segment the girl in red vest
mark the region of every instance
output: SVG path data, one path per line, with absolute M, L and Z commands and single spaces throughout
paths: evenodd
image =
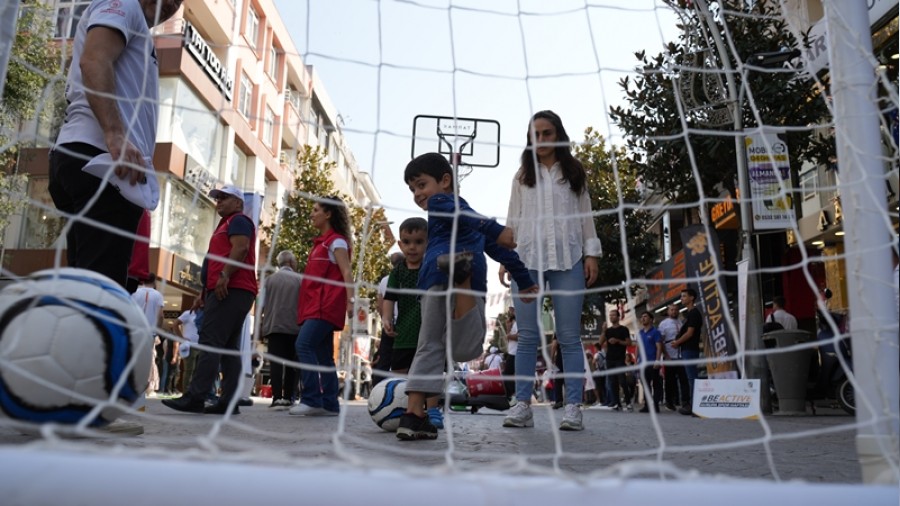
M 327 370 L 316 370 L 301 368 L 301 402 L 289 410 L 290 415 L 316 416 L 335 416 L 339 414 L 338 383 L 334 359 L 334 332 L 343 329 L 348 310 L 352 306 L 351 301 L 353 285 L 350 262 L 350 225 L 346 206 L 338 197 L 332 196 L 314 204 L 311 218 L 314 226 L 320 231 L 309 254 L 300 289 L 298 308 L 298 322 L 301 328 L 295 345 L 299 363 L 320 366 Z

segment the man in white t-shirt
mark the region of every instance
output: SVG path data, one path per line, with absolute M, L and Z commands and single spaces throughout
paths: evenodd
M 110 182 L 125 185 L 146 184 L 145 172 L 127 164 L 149 170 L 155 147 L 159 104 L 159 72 L 153 37 L 150 28 L 169 19 L 181 8 L 181 0 L 94 0 L 82 11 L 72 46 L 72 60 L 66 83 L 66 106 L 65 118 L 49 158 L 49 192 L 56 207 L 71 216 L 84 212 L 85 221 L 76 220 L 66 235 L 68 265 L 101 273 L 125 287 L 134 239 L 127 234 L 135 234 L 143 209 L 126 200 L 112 184 L 101 185 L 101 179 L 81 170 L 90 160 L 106 152 L 119 163 L 110 176 Z M 90 219 L 122 231 L 116 234 L 89 224 Z
M 193 308 L 182 313 L 175 321 L 175 333 L 185 340 L 177 346 L 178 352 L 183 360 L 183 373 L 182 384 L 185 386 L 189 384 L 198 359 L 200 351 L 191 345 L 197 343 L 199 339 L 199 332 L 196 324 L 197 310 Z
M 778 322 L 786 330 L 797 330 L 797 322 L 796 318 L 785 310 L 786 299 L 782 296 L 775 296 L 773 299 L 773 311 L 770 315 L 768 321 Z
M 155 288 L 156 276 L 154 273 L 150 273 L 147 279 L 143 280 L 141 286 L 130 296 L 136 305 L 141 308 L 152 331 L 154 338 L 154 343 L 150 378 L 147 393 L 151 394 L 160 388 L 160 379 L 166 377 L 167 370 L 160 371 L 157 367 L 156 362 L 157 355 L 156 346 L 159 340 L 158 336 L 158 332 L 163 323 L 163 312 L 164 302 L 163 295 Z M 164 360 L 162 364 L 166 364 Z

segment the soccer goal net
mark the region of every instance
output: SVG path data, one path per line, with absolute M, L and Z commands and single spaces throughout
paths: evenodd
M 231 0 L 141 1 L 142 13 L 125 4 L 133 0 L 0 1 L 0 492 L 12 504 L 156 502 L 382 503 L 702 502 L 712 496 L 733 503 L 897 504 L 900 480 L 900 300 L 898 300 L 898 1 L 848 2 L 844 0 Z M 156 147 L 123 167 L 135 169 L 137 186 L 101 170 L 101 191 L 64 203 L 80 190 L 49 152 L 55 145 L 74 162 L 100 159 L 105 146 L 57 146 L 67 113 L 94 122 L 98 100 L 113 98 L 131 138 L 156 127 Z M 86 229 L 135 240 L 132 278 L 152 273 L 162 299 L 157 321 L 149 321 L 152 333 L 135 312 L 147 306 L 95 275 L 66 269 L 74 255 L 70 242 Z M 120 85 L 98 93 L 83 64 L 73 82 L 71 67 L 91 16 L 145 15 L 152 29 L 123 32 L 108 21 L 93 22 L 138 51 L 138 66 L 159 77 L 114 74 Z M 321 337 L 297 357 L 296 332 L 267 332 L 266 318 L 296 316 L 269 282 L 293 252 L 298 305 L 321 304 L 323 314 L 348 313 L 345 326 Z M 220 310 L 220 317 L 241 322 L 224 337 L 219 323 L 200 321 L 192 338 L 193 302 L 200 297 L 224 307 L 249 284 L 231 255 L 248 234 L 258 292 L 243 320 Z M 437 438 L 402 442 L 394 419 L 408 410 L 396 380 L 440 382 L 428 424 L 437 423 Z M 438 293 L 443 316 L 468 303 L 484 313 L 483 354 L 454 361 L 464 319 L 408 317 Z M 470 284 L 448 287 L 431 248 L 475 252 Z M 163 405 L 188 393 L 193 371 L 211 372 L 207 407 L 188 405 L 187 413 Z M 419 186 L 422 173 L 404 172 L 412 158 L 437 152 L 453 172 Z M 145 229 L 121 230 L 121 217 L 92 213 L 93 206 L 149 207 Z M 427 349 L 422 339 L 447 344 L 443 369 L 412 377 Z M 315 259 L 316 238 L 330 229 L 347 236 Z M 382 278 L 402 314 L 382 322 Z M 229 220 L 231 198 L 241 200 L 253 234 Z M 523 303 L 519 258 L 535 284 L 534 301 Z M 195 366 L 198 357 L 221 356 L 221 371 Z M 510 289 L 496 259 L 503 257 L 520 284 Z M 412 218 L 428 218 L 429 231 L 400 227 Z M 76 112 L 72 86 L 85 88 L 84 108 Z M 221 396 L 234 381 L 235 359 L 240 359 L 233 398 Z M 348 228 L 334 227 L 343 201 Z M 338 389 L 338 409 L 320 399 Z M 154 110 L 154 126 L 134 111 Z M 429 195 L 448 192 L 447 208 Z M 325 305 L 319 291 L 340 294 Z M 466 263 L 450 263 L 451 279 Z M 392 265 L 398 247 L 409 255 Z

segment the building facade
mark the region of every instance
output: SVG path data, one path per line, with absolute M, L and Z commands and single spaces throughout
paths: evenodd
M 269 223 L 299 174 L 295 155 L 304 144 L 322 147 L 337 167 L 332 176 L 336 187 L 360 206 L 378 205 L 381 199 L 369 175 L 361 172 L 341 129 L 341 119 L 315 69 L 303 63 L 272 0 L 186 0 L 176 16 L 153 29 L 160 72 L 160 114 L 154 163 L 161 189 L 160 206 L 152 212 L 151 270 L 164 280 L 167 317 L 173 317 L 191 302 L 200 289 L 200 265 L 218 218 L 213 201 L 207 197 L 209 189 L 231 183 L 244 191 L 247 211 L 258 223 Z M 28 197 L 33 204 L 13 220 L 4 237 L 5 267 L 17 276 L 52 266 L 64 220 L 56 213 L 48 192 L 48 149 L 53 137 L 53 125 L 33 125 L 47 142 L 23 153 L 17 170 L 29 174 Z M 64 45 L 73 37 L 80 14 L 91 1 L 87 0 L 53 0 L 57 40 Z M 260 264 L 268 260 L 260 254 Z

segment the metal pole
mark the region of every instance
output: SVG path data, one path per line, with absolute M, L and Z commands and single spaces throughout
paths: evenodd
M 16 34 L 16 27 L 18 19 L 19 0 L 0 0 L 0 97 L 4 96 L 3 95 L 6 79 L 8 64 Z
M 850 306 L 857 417 L 857 447 L 864 483 L 900 483 L 900 377 L 898 373 L 898 330 L 891 283 L 891 265 L 890 250 L 895 239 L 886 219 L 886 198 L 879 128 L 879 112 L 876 106 L 876 78 L 869 21 L 865 2 L 848 2 L 844 0 L 828 0 L 824 2 L 838 160 L 841 172 L 841 196 L 844 213 L 846 275 Z
M 732 65 L 718 27 L 713 19 L 706 0 L 697 0 L 696 8 L 708 26 L 724 70 L 735 134 L 736 163 L 738 179 L 739 203 L 741 217 L 742 259 L 748 263 L 747 295 L 745 307 L 739 309 L 746 314 L 747 335 L 745 340 L 748 350 L 762 350 L 761 330 L 763 325 L 762 308 L 757 275 L 755 271 L 756 264 L 754 251 L 751 240 L 752 236 L 752 216 L 744 142 L 742 115 L 742 105 L 744 98 L 744 86 L 738 92 L 735 82 Z M 746 377 L 761 380 L 761 407 L 765 413 L 771 413 L 771 401 L 768 387 L 765 358 L 760 355 L 750 355 L 747 361 Z

